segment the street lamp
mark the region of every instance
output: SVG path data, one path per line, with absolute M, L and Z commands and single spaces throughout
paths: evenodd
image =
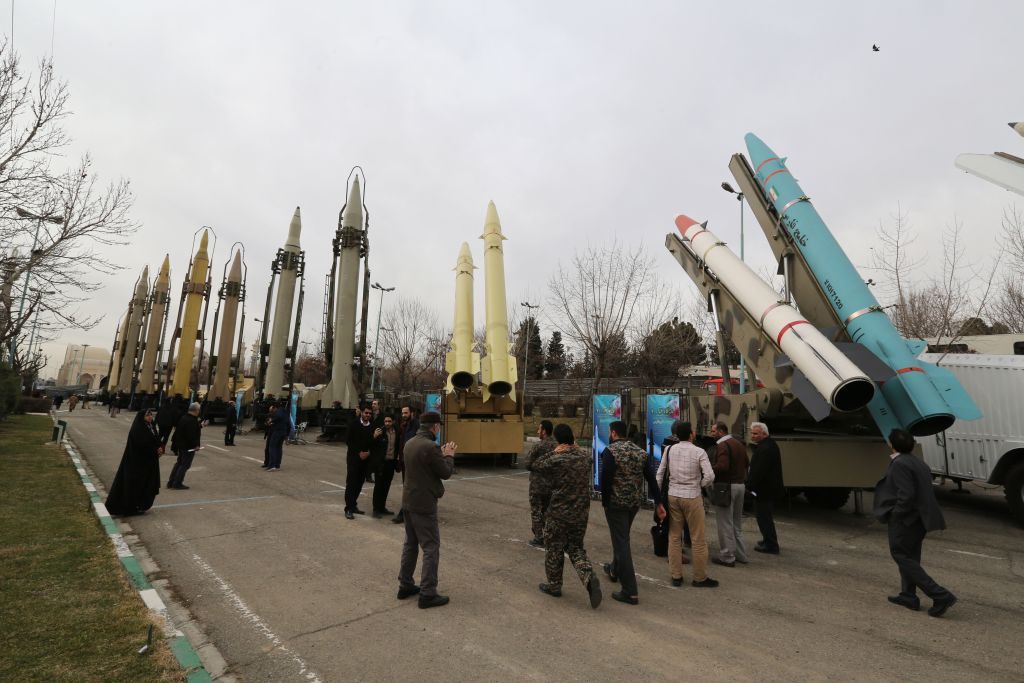
M 745 198 L 743 192 L 738 192 L 726 181 L 721 184 L 722 189 L 731 194 L 735 194 L 739 202 L 740 212 L 740 253 L 741 261 L 745 261 L 744 244 L 744 209 L 743 204 Z M 740 382 L 739 391 L 741 394 L 745 393 L 746 387 L 745 359 L 741 353 L 740 362 Z
M 379 361 L 379 336 L 384 294 L 395 290 L 395 287 L 385 288 L 379 282 L 374 282 L 370 287 L 380 291 L 380 301 L 374 350 L 375 360 L 371 377 L 371 392 L 374 390 L 376 374 Z
M 63 218 L 58 217 L 51 215 L 44 216 L 36 214 L 21 207 L 15 207 L 16 214 L 23 218 L 31 218 L 36 219 L 36 226 L 33 239 L 33 244 L 29 256 L 29 261 L 26 270 L 25 281 L 20 298 L 18 314 L 17 320 L 20 320 L 24 307 L 25 300 L 30 280 L 33 258 L 36 254 L 38 241 L 39 230 L 43 221 L 55 224 L 63 224 Z M 17 335 L 14 335 L 10 342 L 10 362 L 12 368 L 14 366 L 17 342 Z
M 523 387 L 521 409 L 525 416 L 525 402 L 527 386 L 527 381 L 529 357 L 529 348 L 532 335 L 533 310 L 538 309 L 540 305 L 534 305 L 528 302 L 521 302 L 521 306 L 526 307 L 528 312 L 527 323 L 527 335 L 525 343 L 523 382 Z
M 264 321 L 254 316 L 253 321 L 260 323 L 260 326 L 257 338 L 257 348 L 256 367 L 254 375 L 254 392 L 259 392 L 261 389 L 261 384 L 260 369 L 262 364 L 261 360 L 262 352 L 262 340 Z
M 80 364 L 79 372 L 75 383 L 78 384 L 80 380 L 80 378 L 84 371 L 84 362 L 86 358 L 87 349 L 89 348 L 90 344 L 83 344 L 82 358 Z
M 37 303 L 36 312 L 32 329 L 30 336 L 29 344 L 26 358 L 31 359 L 34 344 L 34 340 L 38 326 L 38 319 L 41 306 Z M 32 289 L 40 299 L 44 295 L 52 295 L 57 293 L 54 291 L 43 291 Z

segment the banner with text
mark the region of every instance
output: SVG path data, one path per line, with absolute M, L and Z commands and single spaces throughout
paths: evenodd
M 646 417 L 646 427 L 648 442 L 652 446 L 650 451 L 659 464 L 662 456 L 662 446 L 664 439 L 670 435 L 672 423 L 680 418 L 680 398 L 678 394 L 651 394 L 647 396 Z
M 595 489 L 600 490 L 601 486 L 600 477 L 600 460 L 601 454 L 610 442 L 609 433 L 609 425 L 613 422 L 621 419 L 621 395 L 603 395 L 595 394 L 593 398 L 593 423 L 594 427 L 592 444 L 593 462 L 593 479 Z

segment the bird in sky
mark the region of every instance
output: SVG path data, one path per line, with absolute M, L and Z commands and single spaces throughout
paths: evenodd
M 877 44 L 873 44 L 872 47 L 872 51 L 875 52 L 879 52 L 880 50 L 880 48 Z

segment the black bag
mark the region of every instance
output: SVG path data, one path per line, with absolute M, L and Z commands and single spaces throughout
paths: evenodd
M 709 500 L 713 505 L 721 507 L 729 507 L 732 501 L 731 484 L 727 482 L 717 482 L 716 480 L 713 484 L 709 494 Z M 728 454 L 728 468 L 731 472 L 732 448 L 727 446 Z

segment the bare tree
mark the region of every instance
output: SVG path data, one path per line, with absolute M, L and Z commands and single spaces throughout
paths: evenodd
M 443 368 L 443 354 L 449 342 L 439 323 L 435 312 L 417 298 L 400 297 L 384 314 L 386 330 L 382 339 L 385 363 L 394 384 L 399 391 L 413 390 L 430 371 L 436 372 L 439 360 Z
M 641 302 L 654 295 L 658 284 L 654 276 L 654 262 L 643 246 L 630 250 L 615 243 L 604 247 L 589 247 L 575 254 L 569 264 L 561 264 L 549 282 L 547 315 L 551 325 L 594 360 L 594 379 L 591 390 L 595 391 L 601 380 L 615 341 L 630 332 Z M 588 401 L 581 430 L 585 432 L 590 411 Z
M 91 158 L 86 154 L 76 167 L 64 170 L 54 169 L 52 163 L 69 141 L 61 123 L 69 114 L 67 85 L 55 79 L 51 62 L 42 61 L 35 76 L 21 74 L 19 59 L 5 43 L 0 44 L 0 347 L 5 348 L 12 342 L 20 339 L 38 310 L 39 336 L 45 340 L 65 328 L 90 329 L 99 319 L 80 315 L 78 305 L 100 286 L 102 278 L 115 272 L 118 266 L 96 251 L 98 247 L 120 244 L 139 227 L 129 216 L 133 198 L 126 180 L 103 186 L 93 171 Z
M 1002 243 L 1007 259 L 1008 267 L 990 307 L 990 316 L 993 321 L 1003 324 L 1008 332 L 1017 333 L 1024 333 L 1024 214 L 1014 204 L 1005 208 L 1002 220 Z

